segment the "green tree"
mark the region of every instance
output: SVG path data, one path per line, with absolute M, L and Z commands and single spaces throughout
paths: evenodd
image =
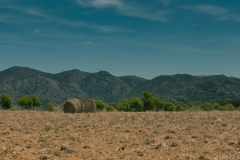
M 49 111 L 53 112 L 54 110 L 54 105 L 52 103 L 48 103 L 46 106 L 46 110 Z
M 196 106 L 194 104 L 190 102 L 191 103 L 189 103 L 186 105 L 184 105 L 184 108 L 188 109 Z
M 122 103 L 124 107 L 124 111 L 131 111 L 131 107 L 130 102 L 128 99 L 124 99 L 123 98 Z
M 132 111 L 142 111 L 143 109 L 143 103 L 140 98 L 136 97 L 132 97 L 131 100 L 130 104 L 131 108 L 130 106 L 131 110 Z
M 24 108 L 29 110 L 32 109 L 33 103 L 33 99 L 32 101 L 31 97 L 23 96 L 19 98 L 18 97 L 17 103 L 18 101 L 18 105 L 22 107 L 23 110 Z
M 115 107 L 113 105 L 109 104 L 105 106 L 105 110 L 108 111 L 113 111 Z
M 33 103 L 32 102 L 33 110 L 35 109 L 33 108 L 40 106 L 42 103 L 41 102 L 36 95 L 32 94 L 30 97 Z
M 130 103 L 132 103 L 127 99 L 123 99 L 121 103 L 118 104 L 116 109 L 120 111 L 131 111 L 131 107 Z
M 183 111 L 184 109 L 184 104 L 180 102 L 179 102 L 176 107 L 176 109 L 175 107 L 176 111 Z
M 201 109 L 205 110 L 206 111 L 214 110 L 213 109 L 213 107 L 211 103 L 205 103 L 201 105 Z
M 3 93 L 1 96 L 0 103 L 1 107 L 5 109 L 10 109 L 12 106 L 12 98 L 7 94 Z
M 144 107 L 143 109 L 144 111 L 151 110 L 155 109 L 156 106 L 155 106 L 151 93 L 147 92 L 149 91 L 145 91 L 141 94 L 143 94 L 143 98 L 142 99 Z
M 230 111 L 235 110 L 235 106 L 234 108 L 233 104 L 226 104 L 225 106 L 224 104 L 224 108 L 223 106 L 224 110 Z
M 97 110 L 103 110 L 105 105 L 104 104 L 102 100 L 96 100 L 95 103 Z
M 156 98 L 153 99 L 155 106 L 156 111 L 163 110 L 164 108 L 164 102 L 160 100 L 160 99 L 156 97 Z
M 188 109 L 191 111 L 195 111 L 199 110 L 199 107 L 194 105 Z
M 175 109 L 175 105 L 173 103 L 169 102 L 165 102 L 164 105 L 164 110 L 167 111 L 174 111 Z
M 117 104 L 114 102 L 110 102 L 109 105 L 113 106 L 113 108 L 117 108 Z
M 125 111 L 125 106 L 121 103 L 118 104 L 116 109 L 119 111 Z
M 223 107 L 218 104 L 219 103 L 214 103 L 213 105 L 213 109 L 216 110 L 223 110 Z

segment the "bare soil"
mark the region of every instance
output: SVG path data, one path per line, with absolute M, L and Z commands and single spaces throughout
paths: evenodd
M 220 112 L 216 111 L 208 112 L 192 112 L 188 111 L 184 112 L 153 112 L 137 113 L 115 112 L 106 112 L 67 114 L 60 112 L 28 111 L 6 111 L 0 110 L 0 159 L 6 160 L 15 159 L 38 159 L 42 160 L 55 159 L 72 159 L 109 160 L 128 159 L 137 160 L 137 159 L 190 160 L 240 159 L 240 112 L 236 111 Z

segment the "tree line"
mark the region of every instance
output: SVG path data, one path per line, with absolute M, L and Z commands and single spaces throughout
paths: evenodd
M 207 111 L 214 110 L 225 111 L 229 111 L 237 109 L 240 104 L 240 99 L 236 100 L 219 100 L 213 104 L 207 102 L 202 104 L 199 106 L 194 105 L 193 103 L 189 103 L 185 104 L 181 102 L 175 104 L 171 102 L 168 102 L 161 100 L 157 97 L 153 97 L 151 93 L 147 91 L 143 91 L 145 92 L 142 92 L 143 97 L 141 98 L 137 97 L 133 97 L 130 99 L 124 99 L 119 103 L 111 102 L 107 104 L 106 104 L 101 100 L 96 100 L 95 103 L 98 110 L 102 110 L 111 111 L 116 110 L 121 111 L 134 112 L 155 111 L 175 111 L 196 110 L 202 110 Z
M 209 111 L 214 110 L 225 111 L 229 111 L 234 110 L 239 108 L 240 110 L 240 99 L 232 100 L 219 100 L 214 103 L 215 104 L 207 103 L 206 103 L 201 104 L 203 105 L 197 106 L 192 103 L 185 104 L 181 102 L 175 104 L 171 102 L 168 102 L 161 100 L 157 97 L 153 97 L 151 93 L 147 91 L 143 91 L 145 92 L 142 92 L 142 98 L 137 97 L 133 97 L 130 99 L 124 99 L 119 103 L 111 102 L 106 104 L 101 100 L 96 100 L 95 102 L 97 109 L 97 110 L 102 111 L 102 110 L 109 111 L 118 110 L 116 111 L 134 112 L 157 111 L 173 111 L 196 110 L 202 110 Z M 29 110 L 33 109 L 33 110 L 37 107 L 41 106 L 42 103 L 36 95 L 33 94 L 29 96 L 22 96 L 16 100 L 18 104 L 22 109 L 22 110 L 26 109 Z M 10 109 L 12 106 L 12 99 L 9 95 L 5 93 L 1 95 L 0 100 L 0 104 L 3 109 Z M 44 110 L 53 111 L 54 111 L 54 105 L 50 103 L 48 103 L 44 108 Z
M 35 107 L 38 107 L 42 105 L 42 103 L 39 99 L 35 94 L 33 94 L 29 96 L 23 96 L 17 99 L 18 106 L 19 105 L 22 109 L 22 110 L 26 109 L 29 110 L 33 109 L 34 111 Z M 11 96 L 9 94 L 3 93 L 0 98 L 0 104 L 2 108 L 6 110 L 6 109 L 10 109 L 12 106 L 13 105 Z M 45 106 L 45 110 L 52 111 L 54 111 L 54 105 L 50 103 L 49 103 Z

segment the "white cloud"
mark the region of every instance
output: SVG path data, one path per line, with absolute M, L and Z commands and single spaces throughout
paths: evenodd
M 122 15 L 130 16 L 135 17 L 146 19 L 154 21 L 165 22 L 171 19 L 172 18 L 168 16 L 170 16 L 172 12 L 168 10 L 162 10 L 152 11 L 143 7 L 131 4 L 125 3 L 123 1 L 119 0 L 78 0 L 77 2 L 83 7 L 88 7 L 101 8 L 112 7 L 116 8 L 118 12 Z M 166 0 L 165 5 L 167 1 Z
M 114 6 L 118 8 L 122 7 L 122 2 L 119 0 L 78 0 L 78 3 L 83 6 L 86 7 L 92 6 L 97 8 L 101 8 L 110 6 Z
M 11 6 L 3 6 L 3 8 L 8 8 L 6 9 L 14 10 L 22 14 L 2 15 L 0 15 L 0 22 L 9 23 L 20 25 L 32 24 L 40 22 L 41 23 L 45 21 L 45 22 L 49 23 L 49 22 L 54 24 L 55 25 L 60 25 L 76 27 L 83 27 L 93 29 L 95 29 L 102 32 L 131 32 L 128 30 L 126 30 L 122 28 L 114 26 L 104 26 L 91 23 L 91 24 L 81 21 L 72 21 L 59 18 L 55 16 L 53 16 L 47 13 L 47 12 L 35 7 L 12 6 Z M 38 19 L 24 15 L 25 14 L 37 17 L 41 17 L 43 19 Z M 36 29 L 35 32 L 37 33 Z
M 192 11 L 204 14 L 206 14 L 210 15 L 215 16 L 218 21 L 223 21 L 230 20 L 240 22 L 240 16 L 236 14 L 232 14 L 231 11 L 225 8 L 212 5 L 197 5 L 193 6 L 183 6 L 179 7 L 182 9 L 192 10 Z
M 183 9 L 188 9 L 194 11 L 206 14 L 216 15 L 228 13 L 230 11 L 228 10 L 227 9 L 216 6 L 210 5 L 199 5 L 195 6 L 185 6 L 179 7 Z

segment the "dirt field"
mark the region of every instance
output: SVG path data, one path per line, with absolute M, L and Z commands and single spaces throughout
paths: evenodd
M 83 159 L 98 160 L 139 159 L 161 159 L 165 160 L 170 159 L 178 160 L 185 159 L 204 160 L 208 159 L 213 160 L 222 159 L 240 159 L 240 111 L 226 112 L 188 112 L 155 112 L 137 113 L 115 112 L 100 112 L 88 114 L 65 114 L 61 112 L 25 111 L 6 111 L 0 110 L 0 159 L 39 159 L 43 160 L 52 159 Z

